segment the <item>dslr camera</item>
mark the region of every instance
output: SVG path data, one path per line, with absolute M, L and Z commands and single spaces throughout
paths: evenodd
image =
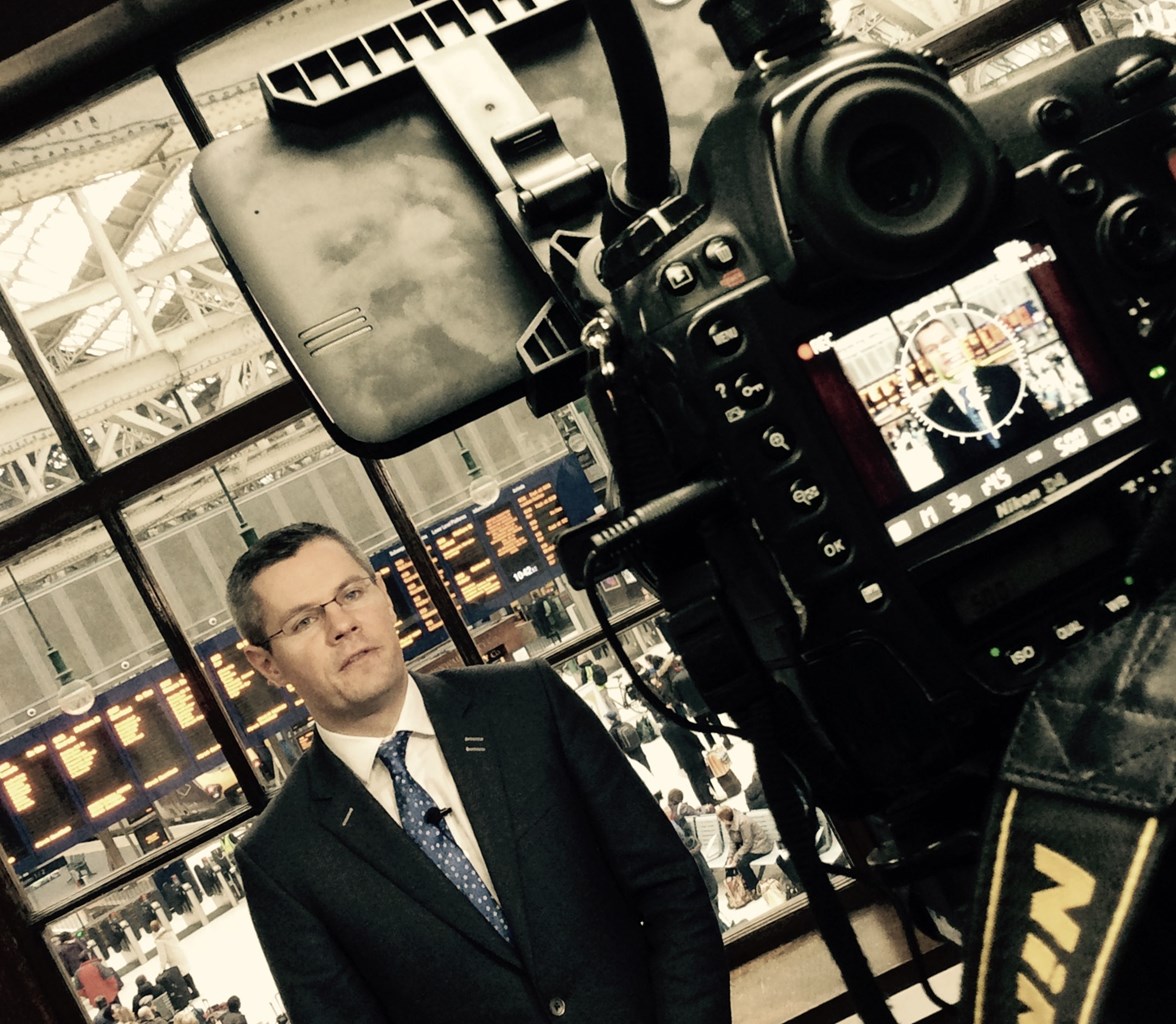
M 587 389 L 616 473 L 617 509 L 563 537 L 562 553 L 572 578 L 592 580 L 626 565 L 651 583 L 667 607 L 663 628 L 714 710 L 730 712 L 755 741 L 769 797 L 773 790 L 763 760 L 779 750 L 812 802 L 872 823 L 879 861 L 900 885 L 915 884 L 919 901 L 947 935 L 966 919 L 978 845 L 995 770 L 1033 681 L 1167 583 L 1162 565 L 1139 554 L 1137 544 L 1173 470 L 1176 316 L 1176 47 L 1156 37 L 1116 40 L 1081 51 L 970 103 L 958 97 L 934 57 L 831 36 L 823 8 L 708 0 L 702 11 L 743 76 L 731 103 L 712 118 L 699 143 L 687 187 L 624 225 L 595 258 L 582 295 L 603 284 L 608 296 L 583 337 L 600 355 Z

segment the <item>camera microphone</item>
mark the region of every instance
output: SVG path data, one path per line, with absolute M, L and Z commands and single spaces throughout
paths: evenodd
M 444 817 L 452 813 L 452 807 L 441 808 L 434 806 L 425 811 L 424 820 L 427 824 L 436 826 L 440 825 Z

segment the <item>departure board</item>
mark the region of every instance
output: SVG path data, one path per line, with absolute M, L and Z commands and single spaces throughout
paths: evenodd
M 52 735 L 50 743 L 61 763 L 66 776 L 74 785 L 83 801 L 87 816 L 92 820 L 125 816 L 133 808 L 138 809 L 138 791 L 128 766 L 118 755 L 113 739 L 101 714 L 94 714 L 89 718 Z
M 226 634 L 221 634 L 196 649 L 208 661 L 215 677 L 240 716 L 246 735 L 270 725 L 296 706 L 296 697 L 290 690 L 277 688 L 253 668 L 243 652 L 248 642 L 238 639 L 235 631 Z
M 536 537 L 547 564 L 553 567 L 558 564 L 553 536 L 557 530 L 571 523 L 552 481 L 546 481 L 528 489 L 520 485 L 512 489 L 512 493 L 529 526 Z
M 143 688 L 120 702 L 109 705 L 105 713 L 118 741 L 126 753 L 145 790 L 151 790 L 171 780 L 177 780 L 188 764 L 190 757 L 179 734 L 178 726 L 167 710 L 158 685 Z
M 175 674 L 162 679 L 159 684 L 160 692 L 180 727 L 197 761 L 203 761 L 219 751 L 220 747 L 194 697 L 187 681 L 182 674 Z
M 412 608 L 412 616 L 416 618 L 419 628 L 426 634 L 443 633 L 444 625 L 418 573 L 405 552 L 401 549 L 391 559 L 392 569 L 402 584 Z
M 511 504 L 482 514 L 482 526 L 492 550 L 510 586 L 524 584 L 541 573 L 545 558 L 536 548 L 523 524 L 519 512 Z
M 33 851 L 39 851 L 66 840 L 65 845 L 88 837 L 83 815 L 73 799 L 57 764 L 52 757 L 48 741 L 34 742 L 16 755 L 0 759 L 0 788 L 9 812 L 23 824 Z
M 463 513 L 429 532 L 433 548 L 460 593 L 460 603 L 475 604 L 485 601 L 504 591 L 504 583 L 497 568 L 487 553 L 486 547 L 476 531 L 474 522 L 469 513 Z
M 0 798 L 0 849 L 8 862 L 14 865 L 27 856 L 29 852 L 24 840 L 17 827 L 13 818 L 5 807 L 5 801 Z

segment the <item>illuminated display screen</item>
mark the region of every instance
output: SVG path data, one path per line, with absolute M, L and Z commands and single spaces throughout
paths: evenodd
M 535 487 L 525 488 L 519 485 L 511 490 L 527 522 L 538 541 L 548 566 L 558 565 L 553 537 L 554 533 L 571 522 L 553 482 L 545 482 Z
M 172 714 L 178 723 L 197 761 L 203 761 L 217 753 L 220 748 L 198 705 L 186 679 L 181 674 L 175 674 L 163 679 L 158 686 Z
M 34 852 L 48 851 L 56 845 L 69 846 L 88 835 L 84 817 L 50 752 L 49 743 L 34 740 L 31 745 L 0 757 L 0 787 L 7 808 L 14 818 L 22 824 L 28 836 L 29 845 Z
M 129 769 L 119 756 L 102 714 L 95 715 L 65 730 L 52 735 L 50 742 L 63 767 L 66 777 L 73 783 L 82 799 L 87 816 L 92 820 L 126 816 L 134 800 L 137 804 L 138 789 Z
M 1139 422 L 1139 411 L 1123 391 L 1051 246 L 1017 239 L 997 248 L 992 261 L 967 276 L 838 338 L 829 334 L 803 342 L 797 351 L 867 491 L 884 516 L 891 540 L 900 545 L 979 506 L 991 506 L 999 519 L 1017 510 L 1004 500 L 1020 484 L 1040 476 L 1039 496 L 1046 496 L 1069 483 L 1064 461 Z
M 546 560 L 536 549 L 525 528 L 519 514 L 512 505 L 487 512 L 482 518 L 482 525 L 495 556 L 498 560 L 509 585 L 525 584 L 529 580 L 539 575 Z
M 503 579 L 489 555 L 470 515 L 464 513 L 431 532 L 433 550 L 439 555 L 441 564 L 457 587 L 461 603 L 476 604 L 503 592 L 505 588 Z
M 166 709 L 158 686 L 151 686 L 143 689 L 121 702 L 112 704 L 106 709 L 106 717 L 139 778 L 144 789 L 150 790 L 171 780 L 177 779 L 184 770 L 190 757 L 179 734 L 177 725 Z
M 227 635 L 223 634 L 206 643 L 198 646 L 198 651 L 207 661 L 229 700 L 240 716 L 246 735 L 273 724 L 300 703 L 291 691 L 277 688 L 251 666 L 244 653 L 246 642 L 238 639 L 234 630 Z M 227 640 L 232 646 L 223 646 Z

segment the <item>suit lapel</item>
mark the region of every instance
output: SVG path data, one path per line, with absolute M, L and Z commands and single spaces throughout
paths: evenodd
M 320 826 L 351 852 L 383 874 L 405 897 L 419 903 L 437 917 L 506 961 L 517 964 L 517 956 L 477 911 L 391 818 L 354 775 L 323 743 L 317 742 L 311 747 L 310 784 L 313 809 Z
M 524 960 L 529 960 L 531 951 L 509 802 L 503 785 L 500 759 L 508 754 L 497 741 L 488 701 L 476 699 L 471 688 L 461 687 L 433 676 L 417 675 L 416 679 L 443 752 L 483 855 L 502 909 Z

